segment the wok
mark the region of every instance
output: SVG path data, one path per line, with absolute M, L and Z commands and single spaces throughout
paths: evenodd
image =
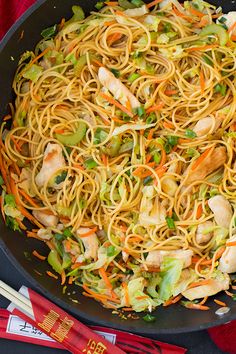
M 153 323 L 147 323 L 143 321 L 141 315 L 139 320 L 126 319 L 122 319 L 116 315 L 112 315 L 111 311 L 102 307 L 99 303 L 82 295 L 78 286 L 68 286 L 67 291 L 70 293 L 77 292 L 71 297 L 78 299 L 79 304 L 72 302 L 69 295 L 62 293 L 62 287 L 59 281 L 49 278 L 45 273 L 48 268 L 47 262 L 41 262 L 35 258 L 30 257 L 32 251 L 36 249 L 43 253 L 47 251 L 43 243 L 34 239 L 30 239 L 19 233 L 8 230 L 1 219 L 0 224 L 0 245 L 10 260 L 31 283 L 33 288 L 41 293 L 68 311 L 77 316 L 83 321 L 97 324 L 146 335 L 178 333 L 199 330 L 214 326 L 236 319 L 236 303 L 224 294 L 217 295 L 217 298 L 226 302 L 230 308 L 229 313 L 219 318 L 215 313 L 218 307 L 213 301 L 210 305 L 211 309 L 208 311 L 199 311 L 189 310 L 177 304 L 166 308 L 160 307 L 154 313 L 158 319 Z M 38 0 L 10 30 L 0 44 L 0 85 L 1 89 L 0 102 L 0 116 L 1 118 L 8 113 L 7 108 L 9 102 L 14 98 L 13 95 L 11 85 L 20 55 L 25 51 L 33 48 L 40 39 L 40 34 L 43 29 L 59 22 L 62 17 L 69 18 L 71 15 L 71 8 L 75 3 L 81 5 L 86 12 L 93 10 L 96 0 L 83 1 L 69 0 Z M 223 7 L 225 12 L 236 10 L 236 5 L 235 1 L 223 0 L 210 0 L 214 4 Z M 24 31 L 24 37 L 19 41 L 22 31 Z

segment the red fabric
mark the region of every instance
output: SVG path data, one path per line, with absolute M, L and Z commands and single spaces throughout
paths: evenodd
M 33 4 L 37 0 L 0 0 L 0 40 L 5 33 L 11 26 L 16 20 L 19 16 L 23 14 L 25 10 Z M 212 339 L 221 350 L 228 353 L 232 354 L 236 354 L 236 321 L 235 321 L 228 324 L 221 326 L 213 328 L 208 331 Z

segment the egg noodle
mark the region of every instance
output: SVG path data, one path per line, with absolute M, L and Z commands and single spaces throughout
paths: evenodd
M 1 131 L 2 212 L 7 224 L 13 228 L 25 230 L 28 236 L 43 240 L 51 248 L 47 260 L 54 270 L 48 274 L 57 278 L 56 272 L 62 277 L 62 284 L 73 282 L 84 288 L 84 295 L 98 300 L 107 308 L 140 311 L 151 310 L 162 304 L 167 305 L 179 301 L 183 294 L 189 301 L 181 301 L 186 307 L 204 309 L 209 307 L 190 301 L 203 298 L 229 288 L 230 280 L 228 274 L 236 271 L 229 263 L 236 244 L 235 230 L 236 224 L 235 203 L 236 193 L 235 162 L 236 112 L 236 23 L 230 24 L 227 15 L 222 15 L 221 9 L 200 0 L 186 1 L 182 5 L 175 0 L 154 2 L 146 5 L 139 0 L 97 3 L 98 12 L 92 12 L 86 19 L 80 6 L 74 6 L 72 19 L 44 30 L 34 52 L 27 52 L 22 55 L 13 84 L 16 100 L 11 106 L 11 113 L 5 120 L 12 118 L 11 128 L 4 121 Z M 27 218 L 38 227 L 28 232 L 24 222 Z M 46 259 L 35 250 L 36 257 Z

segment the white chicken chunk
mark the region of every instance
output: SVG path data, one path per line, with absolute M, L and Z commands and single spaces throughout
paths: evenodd
M 53 215 L 49 215 L 41 211 L 35 210 L 32 213 L 35 218 L 43 225 L 47 227 L 55 227 L 58 223 L 59 220 L 57 216 Z
M 192 169 L 192 166 L 189 166 L 188 171 L 187 169 L 188 176 L 185 182 L 185 184 L 190 184 L 196 181 L 200 180 L 204 180 L 205 177 L 213 172 L 222 166 L 223 166 L 226 161 L 227 156 L 225 147 L 217 147 L 202 160 L 195 169 Z
M 212 238 L 213 234 L 213 232 L 211 231 L 208 232 L 208 229 L 210 229 L 214 226 L 213 222 L 209 221 L 207 221 L 203 223 L 199 225 L 198 225 L 196 233 L 196 241 L 198 244 L 202 244 L 206 243 Z
M 65 160 L 62 153 L 62 149 L 60 145 L 55 143 L 48 143 L 44 153 L 43 164 L 41 169 L 37 176 L 36 175 L 35 181 L 38 186 L 38 187 L 42 187 L 50 178 L 51 177 L 55 175 L 57 171 L 64 167 L 66 165 Z M 53 187 L 57 188 L 61 185 L 58 185 L 54 184 Z
M 232 12 L 228 12 L 228 14 L 224 14 L 220 17 L 218 18 L 217 23 L 219 24 L 221 23 L 220 20 L 225 19 L 224 23 L 227 27 L 229 30 L 230 28 L 236 21 L 236 11 L 230 11 Z M 232 34 L 236 35 L 236 30 L 235 28 Z
M 227 246 L 225 250 L 220 259 L 218 269 L 223 272 L 226 273 L 232 273 L 236 272 L 236 246 Z M 232 236 L 228 241 L 229 242 L 235 242 L 236 240 L 236 236 Z
M 99 80 L 104 87 L 109 90 L 116 99 L 120 101 L 120 103 L 126 106 L 127 101 L 129 101 L 132 108 L 133 109 L 140 107 L 140 103 L 137 99 L 120 80 L 115 77 L 109 70 L 103 67 L 100 67 L 98 72 L 98 76 Z
M 218 225 L 225 228 L 229 228 L 231 220 L 233 216 L 232 208 L 230 203 L 229 202 L 224 196 L 220 195 L 216 195 L 208 200 L 209 209 L 210 208 L 214 215 L 215 220 L 217 224 Z
M 211 296 L 216 294 L 221 291 L 229 289 L 230 279 L 228 275 L 227 274 L 223 274 L 221 279 L 209 279 L 209 281 L 207 284 L 188 289 L 182 292 L 182 295 L 186 298 L 191 301 L 196 299 L 203 298 L 207 296 Z
M 214 125 L 214 129 L 213 132 L 215 132 L 219 127 L 222 121 L 220 118 L 206 117 L 207 118 L 203 118 L 198 121 L 193 129 L 193 130 L 196 134 L 199 137 L 203 136 L 209 133 L 213 125 Z M 215 119 L 215 123 L 214 121 Z
M 146 259 L 146 264 L 148 268 L 153 269 L 159 269 L 163 261 L 164 257 L 168 257 L 182 260 L 183 262 L 183 267 L 186 268 L 190 266 L 192 262 L 193 251 L 191 250 L 175 250 L 171 251 L 157 250 L 153 250 L 155 251 L 150 251 Z
M 84 258 L 87 259 L 91 258 L 95 259 L 97 258 L 98 250 L 99 245 L 97 236 L 95 232 L 89 236 L 83 237 L 83 233 L 84 234 L 88 233 L 91 229 L 87 228 L 79 228 L 77 231 L 77 236 L 80 237 L 81 235 L 81 239 L 85 248 Z
M 178 185 L 174 178 L 165 178 L 164 180 L 163 178 L 161 185 L 162 183 L 162 188 L 164 192 L 165 193 L 170 196 L 173 197 L 175 194 L 178 188 Z

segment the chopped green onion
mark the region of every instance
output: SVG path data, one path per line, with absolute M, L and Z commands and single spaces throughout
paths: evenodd
M 88 169 L 92 169 L 97 166 L 97 164 L 95 160 L 91 158 L 86 160 L 85 160 L 84 164 L 87 170 Z
M 202 58 L 205 62 L 207 64 L 211 66 L 211 67 L 215 66 L 213 64 L 213 62 L 208 56 L 204 55 L 203 54 Z
M 172 149 L 172 146 L 168 143 L 166 142 L 164 146 L 165 151 L 168 155 L 171 151 Z
M 227 87 L 225 84 L 218 84 L 214 87 L 214 91 L 217 93 L 219 93 L 223 96 L 224 96 L 226 95 Z
M 189 157 L 193 157 L 197 155 L 198 153 L 196 149 L 192 148 L 188 148 L 187 153 L 187 154 Z
M 144 321 L 147 322 L 151 323 L 156 321 L 156 317 L 150 314 L 146 314 L 143 318 Z
M 232 300 L 235 301 L 236 301 L 236 295 L 235 293 L 232 297 Z
M 60 184 L 60 183 L 64 182 L 67 176 L 67 172 L 65 171 L 63 171 L 60 175 L 56 176 L 55 181 L 56 184 Z
M 95 7 L 97 10 L 101 10 L 104 5 L 105 5 L 103 1 L 100 1 L 96 3 Z
M 167 136 L 167 143 L 171 145 L 172 146 L 176 146 L 178 143 L 179 138 L 176 136 Z
M 161 154 L 157 152 L 155 152 L 153 157 L 155 162 L 155 163 L 159 164 L 161 160 Z
M 164 33 L 170 32 L 172 27 L 170 23 L 165 23 L 163 27 L 163 32 L 166 32 Z
M 2 176 L 0 174 L 0 186 L 4 184 L 4 181 Z
M 186 129 L 185 134 L 185 136 L 191 139 L 195 138 L 196 136 L 197 138 L 197 135 L 194 131 L 190 129 Z
M 166 222 L 169 229 L 176 229 L 175 223 L 173 218 L 167 216 L 166 218 Z
M 14 195 L 12 194 L 6 194 L 4 198 L 5 204 L 14 208 L 16 208 L 16 204 Z
M 71 228 L 66 228 L 65 230 L 64 228 L 63 235 L 66 237 L 72 237 L 73 235 L 71 231 Z
M 59 241 L 60 242 L 64 240 L 65 240 L 66 236 L 62 234 L 58 233 L 57 232 L 54 236 L 55 240 Z
M 114 256 L 116 252 L 116 250 L 115 246 L 111 245 L 107 248 L 107 256 L 110 257 Z
M 176 213 L 174 212 L 173 211 L 172 216 L 173 220 L 175 221 L 179 221 L 179 219 Z
M 86 205 L 86 200 L 85 200 L 81 198 L 79 201 L 79 207 L 82 211 L 85 207 Z
M 155 113 L 154 112 L 152 113 L 147 117 L 146 122 L 147 124 L 151 124 L 155 122 L 156 122 L 157 118 Z
M 146 115 L 146 114 L 145 110 L 143 106 L 141 106 L 137 108 L 137 113 L 140 118 Z
M 131 84 L 132 83 L 141 76 L 141 75 L 137 73 L 135 73 L 131 74 L 128 78 L 128 80 Z
M 129 122 L 131 119 L 131 117 L 124 113 L 122 117 L 122 118 L 124 121 L 125 122 Z
M 217 20 L 221 23 L 224 23 L 228 20 L 224 17 L 222 17 Z
M 143 56 L 142 52 L 141 52 L 135 51 L 137 52 L 134 52 L 132 56 L 134 58 L 132 59 L 137 59 L 142 57 Z
M 54 26 L 44 29 L 41 33 L 41 35 L 44 39 L 48 39 L 54 37 L 57 32 L 57 25 L 55 24 Z
M 147 185 L 152 182 L 153 182 L 153 178 L 151 176 L 147 176 L 143 181 L 144 186 L 145 185 Z
M 131 0 L 131 3 L 135 5 L 136 7 L 140 7 L 145 4 L 144 3 L 142 0 L 141 0 Z
M 114 75 L 117 79 L 118 78 L 120 77 L 120 71 L 114 68 L 111 68 L 110 70 Z
M 6 226 L 13 230 L 13 231 L 17 231 L 22 232 L 17 221 L 12 217 L 6 215 Z
M 136 5 L 132 3 L 131 3 L 127 0 L 118 0 L 118 2 L 119 6 L 120 6 L 125 9 L 131 9 L 136 8 Z

